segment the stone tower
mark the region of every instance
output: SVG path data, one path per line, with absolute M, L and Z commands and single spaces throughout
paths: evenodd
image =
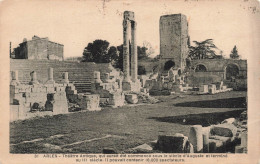
M 167 63 L 171 65 L 176 69 L 180 68 L 183 72 L 186 66 L 186 59 L 188 55 L 188 44 L 189 40 L 188 29 L 188 23 L 185 15 L 179 14 L 175 14 L 171 15 L 165 15 L 160 17 L 160 42 L 161 66 L 163 69 L 166 63 Z

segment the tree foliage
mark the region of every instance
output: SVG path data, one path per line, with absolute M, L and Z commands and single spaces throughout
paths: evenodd
M 144 66 L 140 65 L 138 67 L 138 75 L 145 75 L 146 74 L 146 70 Z
M 237 49 L 236 44 L 231 52 L 230 57 L 232 59 L 239 59 L 240 55 L 239 57 Z
M 217 50 L 218 49 L 213 42 L 213 39 L 208 39 L 201 42 L 195 41 L 192 42 L 195 43 L 195 46 L 190 46 L 189 49 L 189 56 L 192 60 L 195 59 L 207 59 L 222 58 L 222 56 L 221 55 L 217 55 L 215 50 Z
M 116 62 L 116 61 L 118 58 L 117 50 L 116 47 L 112 46 L 113 47 L 109 47 L 109 42 L 105 40 L 95 40 L 93 43 L 89 43 L 87 47 L 86 46 L 83 52 L 83 62 L 90 62 L 101 63 Z

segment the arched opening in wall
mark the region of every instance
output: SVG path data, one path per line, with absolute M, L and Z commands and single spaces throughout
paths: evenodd
M 228 64 L 225 70 L 226 79 L 229 80 L 233 77 L 236 78 L 239 74 L 239 69 L 237 65 L 233 64 L 229 64 L 229 66 Z
M 166 62 L 164 66 L 164 70 L 168 70 L 173 67 L 175 66 L 175 62 L 171 60 L 170 60 Z
M 195 69 L 195 72 L 206 72 L 207 71 L 207 67 L 206 69 L 205 65 L 202 64 L 198 64 Z

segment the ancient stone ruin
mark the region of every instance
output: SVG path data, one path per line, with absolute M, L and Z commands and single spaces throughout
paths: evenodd
M 177 94 L 175 95 L 190 94 L 198 95 L 203 94 L 214 94 L 239 89 L 247 89 L 247 84 L 246 80 L 247 74 L 247 64 L 245 60 L 237 60 L 237 61 L 225 59 L 207 60 L 195 60 L 187 63 L 189 47 L 188 23 L 185 15 L 181 14 L 165 15 L 160 17 L 160 53 L 161 57 L 158 62 L 158 70 L 149 75 L 138 76 L 138 56 L 137 52 L 136 35 L 137 24 L 135 20 L 134 12 L 130 11 L 125 11 L 123 17 L 123 72 L 114 68 L 110 63 L 76 63 L 63 61 L 63 45 L 57 44 L 49 41 L 48 38 L 40 38 L 35 35 L 31 41 L 24 40 L 16 50 L 11 61 L 10 104 L 11 121 L 26 119 L 37 116 L 53 115 L 60 114 L 67 114 L 71 112 L 99 111 L 104 107 L 120 107 L 128 104 L 155 103 L 160 101 L 150 96 L 166 95 Z M 166 153 L 225 153 L 230 152 L 243 153 L 247 152 L 247 128 L 244 116 L 242 119 L 232 118 L 225 120 L 220 124 L 212 125 L 208 127 L 202 127 L 202 125 L 197 125 L 191 126 L 189 136 L 185 136 L 179 133 L 172 135 L 159 135 L 156 141 L 133 148 L 128 152 L 154 152 L 158 151 Z M 44 43 L 38 54 L 33 50 L 34 42 L 36 47 Z M 29 61 L 21 59 L 39 59 Z M 48 61 L 52 59 L 61 61 Z M 104 152 L 110 152 L 110 150 L 104 150 Z
M 73 84 L 69 82 L 68 76 L 68 72 L 64 72 L 62 78 L 63 76 L 61 83 L 55 83 L 53 76 L 53 68 L 48 68 L 48 80 L 44 83 L 40 83 L 37 79 L 37 73 L 33 71 L 30 73 L 31 79 L 28 84 L 24 83 L 20 83 L 17 70 L 12 72 L 12 79 L 10 83 L 10 102 L 11 106 L 10 111 L 11 114 L 10 121 L 13 121 L 21 119 L 26 119 L 37 116 L 51 115 L 60 114 L 65 114 L 74 110 L 75 105 L 81 109 L 79 110 L 90 110 L 88 111 L 96 110 L 100 110 L 99 103 L 99 95 L 95 94 L 78 94 Z
M 125 153 L 153 153 L 157 152 L 170 153 L 247 153 L 247 115 L 245 110 L 238 118 L 229 118 L 222 121 L 221 124 L 212 125 L 207 127 L 203 127 L 200 125 L 194 125 L 190 127 L 190 131 L 188 136 L 184 136 L 183 134 L 179 133 L 172 135 L 159 135 L 157 140 L 146 143 L 130 149 L 126 150 Z
M 137 76 L 137 68 L 138 64 L 137 55 L 136 34 L 136 28 L 137 24 L 135 20 L 135 17 L 134 12 L 129 11 L 125 11 L 124 13 L 123 28 L 123 67 L 124 77 L 122 85 L 123 89 L 123 91 L 135 91 L 139 92 L 140 90 L 140 81 L 138 81 Z M 130 50 L 131 47 L 131 52 Z

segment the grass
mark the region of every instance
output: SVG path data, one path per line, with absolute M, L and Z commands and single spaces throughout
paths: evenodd
M 44 141 L 11 146 L 11 153 L 54 153 L 52 152 L 63 153 L 67 152 L 74 153 L 101 153 L 103 148 L 114 148 L 120 152 L 139 145 L 157 139 L 159 135 L 181 133 L 188 136 L 190 125 L 199 124 L 206 126 L 219 122 L 227 118 L 238 116 L 242 111 L 246 110 L 246 92 L 231 91 L 214 95 L 186 95 L 183 97 L 177 97 L 173 95 L 169 96 L 157 96 L 162 102 L 155 104 L 150 104 L 138 106 L 126 106 L 114 109 L 112 108 L 106 108 L 98 112 L 94 112 L 74 113 L 66 115 L 58 115 L 51 117 L 36 118 L 28 120 L 14 122 L 10 123 L 10 143 L 13 144 L 35 139 L 44 137 Z M 44 143 L 60 146 L 72 143 L 106 136 L 107 135 L 115 135 L 120 137 L 112 137 L 79 144 L 67 148 L 69 149 L 54 150 L 43 146 Z M 58 134 L 64 134 L 61 138 L 50 139 L 49 137 Z

